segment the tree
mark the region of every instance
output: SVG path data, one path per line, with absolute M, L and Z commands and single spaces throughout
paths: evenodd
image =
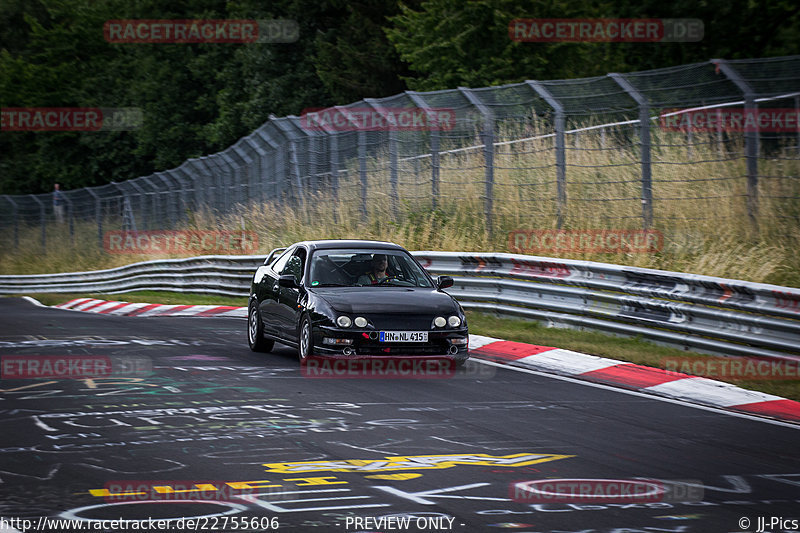
M 613 69 L 620 63 L 614 56 L 609 57 L 605 48 L 594 43 L 528 43 L 511 40 L 508 32 L 509 22 L 518 18 L 571 18 L 600 16 L 600 9 L 564 0 L 554 0 L 546 3 L 516 0 L 426 0 L 418 11 L 403 5 L 400 14 L 390 18 L 391 25 L 386 35 L 415 74 L 404 79 L 414 90 L 431 90 L 453 88 L 463 85 L 477 87 L 522 81 L 526 79 L 553 79 L 604 74 L 610 65 Z
M 527 79 L 550 80 L 603 75 L 609 72 L 625 72 L 673 66 L 716 58 L 753 58 L 800 53 L 800 5 L 789 0 L 765 3 L 746 0 L 716 1 L 679 0 L 672 2 L 657 0 L 603 0 L 589 3 L 570 2 L 566 0 L 425 0 L 418 8 L 402 5 L 400 14 L 391 17 L 387 35 L 402 59 L 410 65 L 413 74 L 404 78 L 409 86 L 417 90 L 449 89 L 462 85 L 475 87 L 517 82 Z M 543 43 L 515 42 L 508 36 L 508 23 L 515 18 L 698 18 L 705 23 L 705 36 L 701 42 L 671 43 L 581 43 L 565 42 Z

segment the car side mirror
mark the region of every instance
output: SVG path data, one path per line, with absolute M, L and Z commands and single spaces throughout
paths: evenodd
M 438 289 L 444 289 L 453 286 L 454 282 L 453 277 L 443 275 L 438 277 L 437 284 Z
M 280 276 L 278 282 L 281 287 L 290 288 L 299 288 L 299 287 L 293 274 L 284 274 Z

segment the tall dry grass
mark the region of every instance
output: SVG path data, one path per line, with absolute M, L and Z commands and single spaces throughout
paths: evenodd
M 396 242 L 412 250 L 509 251 L 509 231 L 557 228 L 556 200 L 557 195 L 554 141 L 552 137 L 499 146 L 495 153 L 491 236 L 485 211 L 486 185 L 483 151 L 478 150 L 441 156 L 437 202 L 432 203 L 431 158 L 399 162 L 398 199 L 393 203 L 387 153 L 379 153 L 367 162 L 367 216 L 361 214 L 361 185 L 357 161 L 350 162 L 341 176 L 338 195 L 334 196 L 328 187 L 306 182 L 307 192 L 299 199 L 240 205 L 233 212 L 220 214 L 207 209 L 187 212 L 181 229 L 248 230 L 258 234 L 260 252 L 305 239 L 338 238 L 378 239 Z M 800 165 L 795 148 L 775 150 L 759 159 L 759 212 L 754 226 L 748 216 L 746 167 L 741 139 L 731 138 L 722 143 L 713 135 L 694 134 L 690 146 L 684 133 L 654 130 L 652 157 L 654 228 L 663 232 L 665 245 L 658 253 L 564 253 L 559 257 L 589 260 L 694 273 L 800 287 Z M 596 131 L 568 137 L 565 229 L 642 229 L 640 166 L 635 134 L 611 141 Z M 42 250 L 39 227 L 20 227 L 18 249 L 13 247 L 8 234 L 1 236 L 3 249 L 0 265 L 1 273 L 41 273 L 107 268 L 138 261 L 171 256 L 111 255 L 99 248 L 96 225 L 78 222 L 72 238 L 64 225 L 48 225 L 48 246 Z M 104 228 L 119 229 L 120 220 L 107 220 Z

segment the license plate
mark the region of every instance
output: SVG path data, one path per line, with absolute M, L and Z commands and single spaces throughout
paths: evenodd
M 380 342 L 428 342 L 428 331 L 381 331 L 379 338 Z

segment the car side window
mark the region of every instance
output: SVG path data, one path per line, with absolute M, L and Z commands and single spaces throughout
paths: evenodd
M 288 261 L 293 255 L 290 251 L 286 251 L 274 264 L 272 268 L 276 273 L 281 273 L 285 267 Z
M 298 248 L 288 260 L 284 268 L 280 272 L 281 275 L 290 274 L 294 276 L 296 282 L 300 285 L 303 275 L 306 252 L 303 248 Z
M 295 280 L 299 283 L 300 279 L 302 275 L 302 260 L 296 256 L 292 256 L 288 261 L 284 269 L 279 274 L 284 275 L 290 274 L 294 276 Z

